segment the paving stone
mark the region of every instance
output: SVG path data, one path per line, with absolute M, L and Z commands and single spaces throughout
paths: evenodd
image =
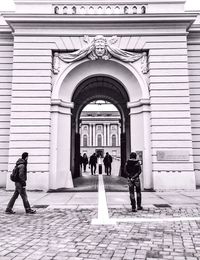
M 196 260 L 200 259 L 200 221 L 160 222 L 156 223 L 150 222 L 137 223 L 123 222 L 119 223 L 115 226 L 105 225 L 106 226 L 96 225 L 91 225 L 91 219 L 97 216 L 97 209 L 59 208 L 61 209 L 42 209 L 34 216 L 27 217 L 24 213 L 11 216 L 6 215 L 0 212 L 0 260 L 5 260 L 13 258 L 15 260 L 61 260 L 92 260 L 96 259 L 105 260 L 130 260 L 142 259 L 153 260 L 163 259 L 174 260 Z M 192 214 L 200 216 L 200 206 L 194 209 L 182 208 L 155 209 L 149 208 L 145 211 L 136 213 L 133 217 L 152 218 L 157 217 L 188 216 Z M 132 212 L 127 208 L 113 208 L 109 210 L 110 215 L 126 219 L 133 216 Z

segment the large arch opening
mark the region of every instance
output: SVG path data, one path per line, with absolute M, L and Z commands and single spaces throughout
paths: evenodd
M 129 102 L 129 98 L 127 93 L 123 85 L 115 79 L 108 76 L 100 76 L 96 75 L 88 78 L 79 84 L 76 89 L 73 95 L 72 102 L 74 103 L 74 107 L 72 110 L 72 126 L 71 141 L 72 145 L 71 160 L 71 170 L 73 178 L 80 177 L 81 173 L 79 164 L 80 165 L 81 139 L 80 129 L 81 121 L 81 113 L 86 105 L 97 100 L 103 100 L 114 105 L 118 109 L 120 117 L 120 136 L 119 140 L 120 144 L 120 159 L 119 176 L 124 176 L 124 165 L 131 148 L 129 140 L 130 140 L 130 120 L 129 115 L 130 111 L 127 107 L 127 102 Z M 107 149 L 111 147 L 111 142 L 115 140 L 114 136 L 108 143 Z M 96 153 L 95 146 L 98 147 L 98 140 L 95 140 L 93 148 Z M 98 132 L 96 128 L 91 131 L 97 134 L 98 138 Z M 85 136 L 85 142 L 88 136 Z M 111 138 L 111 135 L 108 136 Z
M 140 152 L 144 162 L 143 166 L 144 188 L 152 188 L 151 157 L 150 126 L 150 108 L 149 93 L 146 75 L 142 74 L 138 63 L 128 64 L 115 60 L 106 61 L 102 60 L 90 61 L 86 60 L 82 60 L 68 65 L 63 65 L 63 69 L 55 80 L 52 93 L 51 142 L 50 157 L 51 155 L 49 186 L 52 189 L 65 188 L 74 188 L 72 178 L 78 177 L 80 173 L 79 169 L 78 156 L 80 156 L 80 134 L 79 129 L 81 112 L 87 104 L 96 100 L 103 100 L 111 103 L 116 106 L 120 114 L 121 122 L 121 136 L 120 140 L 121 150 L 121 171 L 120 173 L 123 177 L 123 165 L 131 150 Z

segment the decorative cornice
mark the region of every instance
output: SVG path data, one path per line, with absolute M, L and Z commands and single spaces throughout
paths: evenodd
M 139 101 L 133 102 L 128 102 L 127 104 L 127 108 L 133 108 L 140 107 L 145 105 L 146 106 L 150 106 L 150 100 L 148 99 L 140 99 Z
M 55 99 L 51 101 L 51 105 L 53 106 L 57 106 L 65 108 L 70 108 L 70 109 L 74 107 L 74 103 L 72 102 L 65 102 L 59 99 Z
M 126 22 L 160 22 L 158 21 L 165 22 L 163 21 L 170 22 L 190 22 L 195 20 L 198 13 L 187 13 L 173 14 L 175 13 L 169 14 L 157 14 L 135 15 L 125 15 L 127 16 L 121 15 L 110 16 L 104 15 L 93 15 L 89 16 L 79 15 L 73 16 L 75 15 L 65 15 L 43 14 L 18 14 L 14 13 L 16 14 L 3 14 L 3 16 L 7 22 L 12 23 L 16 23 L 31 22 L 29 23 L 56 22 L 62 23 L 71 22 L 77 22 L 82 21 L 89 22 L 93 21 L 102 22 L 122 22 L 120 21 Z
M 196 20 L 197 14 L 184 13 L 176 14 L 156 14 L 134 15 L 92 15 L 88 16 L 80 15 L 66 15 L 44 14 L 4 14 L 3 16 L 15 35 L 25 36 L 26 35 L 43 35 L 60 35 L 60 30 L 62 30 L 62 36 L 71 35 L 80 36 L 82 33 L 85 28 L 85 33 L 89 34 L 89 30 L 100 30 L 99 33 L 103 30 L 108 29 L 115 29 L 119 34 L 123 33 L 123 35 L 151 35 L 185 35 L 187 30 L 193 23 Z M 175 23 L 177 28 L 180 26 L 180 31 L 169 30 L 170 27 L 172 30 Z M 162 31 L 154 30 L 161 27 Z

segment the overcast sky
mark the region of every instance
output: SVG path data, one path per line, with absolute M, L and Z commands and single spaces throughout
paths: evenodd
M 188 10 L 200 10 L 200 0 L 186 0 L 186 4 L 185 8 Z M 13 0 L 0 0 L 0 11 L 9 10 L 13 10 L 14 8 Z

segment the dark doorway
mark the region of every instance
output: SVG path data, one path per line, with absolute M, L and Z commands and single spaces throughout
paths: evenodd
M 74 93 L 72 101 L 74 102 L 74 107 L 72 111 L 72 141 L 71 139 L 72 148 L 71 155 L 72 153 L 71 164 L 71 169 L 73 178 L 79 177 L 81 175 L 80 168 L 80 127 L 81 121 L 80 116 L 83 109 L 87 104 L 96 100 L 104 100 L 111 103 L 116 106 L 120 114 L 121 118 L 121 134 L 120 142 L 121 152 L 120 150 L 121 158 L 121 162 L 120 171 L 119 175 L 124 176 L 123 170 L 124 166 L 127 156 L 130 152 L 130 142 L 127 140 L 130 140 L 130 128 L 129 109 L 127 108 L 128 96 L 123 85 L 116 80 L 107 76 L 96 76 L 88 79 L 83 82 L 79 85 Z M 99 147 L 96 152 L 101 153 L 104 157 L 105 149 L 100 147 Z M 87 142 L 86 135 L 84 141 Z M 115 138 L 113 138 L 113 142 L 115 142 Z
M 95 150 L 97 157 L 104 157 L 104 149 L 97 149 Z

